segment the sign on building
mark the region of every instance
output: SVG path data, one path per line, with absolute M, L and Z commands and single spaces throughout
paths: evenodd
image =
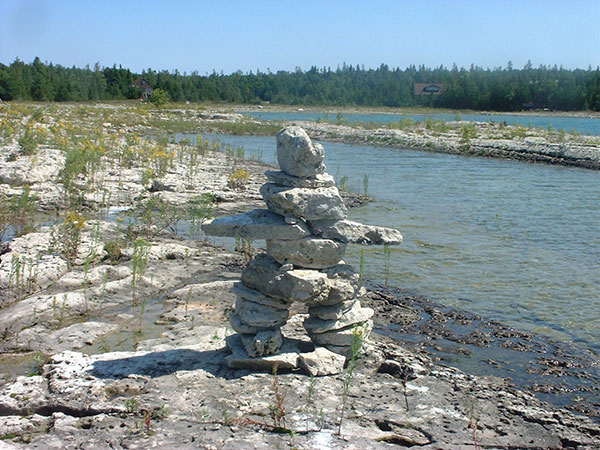
M 415 91 L 415 95 L 441 95 L 444 89 L 444 85 L 440 83 L 415 83 L 414 87 Z

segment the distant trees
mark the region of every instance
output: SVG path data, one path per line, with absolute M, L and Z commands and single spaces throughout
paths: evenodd
M 547 108 L 557 110 L 600 110 L 600 68 L 568 70 L 554 66 L 533 68 L 530 61 L 521 69 L 515 69 L 510 61 L 505 68 L 484 69 L 473 65 L 468 69 L 455 66 L 450 69 L 444 67 L 432 68 L 411 65 L 405 69 L 392 68 L 385 64 L 373 69 L 344 64 L 336 69 L 312 67 L 306 71 L 250 72 L 245 74 L 240 71 L 228 75 L 215 73 L 203 75 L 145 69 L 140 75 L 120 66 L 102 68 L 97 64 L 92 68 L 70 68 L 44 63 L 37 58 L 29 65 L 17 59 L 10 65 L 0 64 L 0 99 L 5 100 L 67 101 L 103 100 L 140 98 L 140 91 L 132 86 L 135 79 L 140 76 L 155 89 L 162 89 L 172 101 L 219 101 L 243 103 L 271 102 L 285 104 L 383 106 L 397 107 L 422 105 L 436 107 L 504 111 L 515 111 L 531 108 Z M 413 90 L 414 83 L 442 83 L 445 87 L 442 96 L 416 96 Z

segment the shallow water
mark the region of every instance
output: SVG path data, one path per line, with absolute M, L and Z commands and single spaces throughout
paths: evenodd
M 360 114 L 351 113 L 341 115 L 348 123 L 367 122 L 382 124 L 408 119 L 419 122 L 424 121 L 429 118 L 446 122 L 458 120 L 480 122 L 493 122 L 498 123 L 505 122 L 509 125 L 521 125 L 535 127 L 541 127 L 545 129 L 562 130 L 569 132 L 573 130 L 579 133 L 590 135 L 600 135 L 600 118 L 594 117 L 543 116 L 529 115 L 497 114 L 453 114 L 449 113 L 427 114 Z M 243 112 L 243 114 L 263 120 L 306 121 L 327 120 L 335 122 L 337 118 L 337 114 L 300 112 L 259 112 Z
M 583 169 L 415 151 L 343 144 L 325 143 L 327 170 L 339 181 L 346 176 L 348 188 L 363 193 L 367 176 L 367 192 L 377 201 L 349 212 L 351 220 L 399 228 L 404 234 L 404 245 L 393 248 L 388 262 L 382 248 L 349 246 L 346 259 L 358 269 L 361 249 L 365 252 L 364 276 L 377 282 L 390 284 L 427 296 L 447 306 L 459 307 L 523 330 L 577 343 L 600 354 L 600 173 Z M 270 137 L 217 136 L 223 143 L 246 148 L 246 157 L 253 155 L 270 164 L 276 164 L 275 139 Z

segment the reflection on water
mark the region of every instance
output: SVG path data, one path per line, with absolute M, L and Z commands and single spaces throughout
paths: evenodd
M 377 200 L 362 208 L 350 210 L 349 215 L 352 220 L 398 228 L 404 233 L 405 243 L 392 251 L 389 283 L 427 296 L 448 306 L 459 307 L 512 325 L 523 330 L 536 332 L 562 340 L 578 341 L 600 354 L 600 173 L 589 170 L 405 150 L 327 143 L 325 147 L 328 172 L 340 178 L 347 175 L 349 188 L 359 192 L 364 190 L 364 176 L 368 175 L 368 193 Z M 258 154 L 266 163 L 275 164 L 275 139 L 271 137 L 248 137 L 218 136 L 223 143 L 245 146 L 247 155 Z M 366 248 L 365 276 L 377 282 L 384 283 L 385 256 L 382 248 Z M 349 246 L 346 259 L 358 268 L 361 247 Z

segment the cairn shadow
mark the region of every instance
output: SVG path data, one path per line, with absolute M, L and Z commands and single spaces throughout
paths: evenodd
M 152 352 L 143 355 L 107 360 L 96 361 L 90 372 L 94 377 L 102 379 L 123 379 L 135 374 L 155 378 L 172 374 L 179 371 L 186 371 L 203 370 L 217 377 L 230 379 L 242 377 L 246 371 L 232 370 L 227 367 L 224 359 L 229 353 L 226 347 L 220 349 L 205 351 L 198 351 L 184 348 Z
M 123 379 L 133 375 L 139 375 L 154 378 L 172 374 L 179 371 L 187 371 L 202 370 L 222 379 L 235 379 L 247 375 L 250 371 L 246 369 L 230 369 L 224 359 L 232 352 L 224 345 L 221 349 L 200 351 L 184 348 L 150 352 L 142 355 L 98 361 L 94 362 L 90 374 L 97 378 L 104 379 Z M 314 351 L 314 344 L 302 340 L 285 338 L 282 350 L 297 353 Z M 252 372 L 266 371 L 254 368 Z M 287 373 L 290 369 L 280 371 Z

